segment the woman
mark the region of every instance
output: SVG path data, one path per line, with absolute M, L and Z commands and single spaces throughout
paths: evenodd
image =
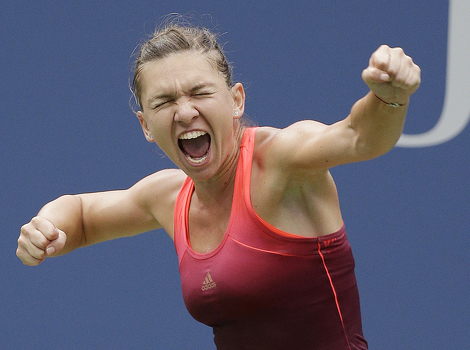
M 17 255 L 27 265 L 38 265 L 47 257 L 65 254 L 77 248 L 108 240 L 163 228 L 174 241 L 179 260 L 184 300 L 194 318 L 214 328 L 214 341 L 219 349 L 367 349 L 362 333 L 359 300 L 354 272 L 354 262 L 343 224 L 335 185 L 328 169 L 337 165 L 370 159 L 384 154 L 394 146 L 402 131 L 409 99 L 420 85 L 420 70 L 401 49 L 382 46 L 373 54 L 362 76 L 371 92 L 355 103 L 348 118 L 328 126 L 311 120 L 296 123 L 284 129 L 266 127 L 246 128 L 241 119 L 244 113 L 245 93 L 241 83 L 232 84 L 231 69 L 214 35 L 205 29 L 169 23 L 142 46 L 136 61 L 133 91 L 140 108 L 136 113 L 147 141 L 156 143 L 179 168 L 160 171 L 143 179 L 128 190 L 63 196 L 45 205 L 31 221 L 22 227 L 18 243 Z

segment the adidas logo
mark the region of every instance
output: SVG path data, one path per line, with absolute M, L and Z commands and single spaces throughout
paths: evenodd
M 205 291 L 213 288 L 216 287 L 216 283 L 213 280 L 209 272 L 208 271 L 204 281 L 201 289 L 203 290 L 201 291 Z

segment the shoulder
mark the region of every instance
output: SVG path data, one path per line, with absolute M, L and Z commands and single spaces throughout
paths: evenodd
M 142 179 L 128 190 L 135 196 L 148 203 L 156 205 L 163 201 L 167 201 L 176 197 L 181 187 L 187 176 L 179 169 L 166 169 L 154 173 Z
M 182 170 L 178 169 L 164 169 L 147 176 L 138 182 L 132 187 L 137 190 L 144 191 L 152 189 L 155 194 L 155 191 L 159 192 L 163 192 L 170 191 L 176 187 L 181 187 L 187 176 Z
M 311 146 L 326 130 L 328 126 L 320 122 L 309 120 L 303 120 L 295 123 L 285 128 L 281 129 L 270 127 L 259 127 L 256 134 L 255 151 L 254 157 L 257 161 L 261 161 L 267 166 L 276 168 L 281 167 L 284 171 L 288 168 L 296 168 L 303 165 L 299 162 L 299 157 L 307 146 L 312 150 Z
M 257 129 L 256 140 L 261 142 L 266 141 L 279 141 L 283 142 L 295 140 L 300 137 L 312 136 L 323 131 L 329 126 L 320 122 L 312 120 L 302 120 L 294 123 L 284 128 L 266 127 L 268 126 L 258 127 Z
M 174 205 L 179 192 L 187 176 L 184 172 L 179 169 L 165 169 L 152 174 L 142 179 L 129 189 L 130 195 L 142 206 L 147 208 L 152 213 L 163 228 L 168 232 L 168 225 L 172 226 Z

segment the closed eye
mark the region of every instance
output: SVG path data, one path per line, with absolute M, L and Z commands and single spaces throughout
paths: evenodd
M 210 96 L 216 93 L 218 90 L 217 86 L 212 83 L 203 83 L 196 85 L 191 89 L 189 91 L 190 96 L 199 97 L 205 97 Z
M 162 107 L 167 104 L 173 101 L 174 100 L 166 100 L 155 104 L 152 104 L 150 108 L 154 110 L 155 110 Z
M 199 97 L 203 97 L 208 96 L 215 94 L 212 92 L 197 92 L 199 93 L 195 93 L 191 96 Z

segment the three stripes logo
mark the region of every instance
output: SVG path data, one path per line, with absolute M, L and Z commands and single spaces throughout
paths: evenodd
M 201 289 L 203 290 L 201 291 L 205 291 L 213 288 L 216 287 L 216 283 L 213 280 L 209 272 L 207 272 L 206 276 Z

